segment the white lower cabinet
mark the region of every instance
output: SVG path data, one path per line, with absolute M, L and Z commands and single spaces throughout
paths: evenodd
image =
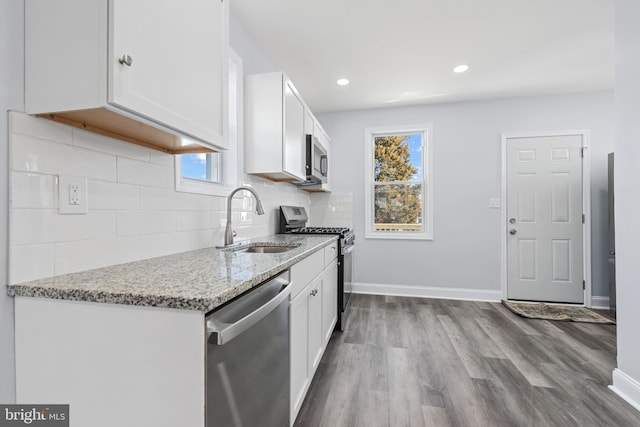
M 314 374 L 319 364 L 336 322 L 337 316 L 337 262 L 335 250 L 329 249 L 324 251 L 320 251 L 291 267 L 291 279 L 294 284 L 290 307 L 290 424 L 293 424 L 303 402 Z M 330 246 L 336 247 L 337 243 L 333 242 Z
M 338 276 L 337 278 L 338 268 L 337 259 L 334 259 L 324 271 L 322 278 L 322 333 L 324 341 L 328 341 L 330 338 L 335 326 L 337 319 L 338 293 L 337 286 Z

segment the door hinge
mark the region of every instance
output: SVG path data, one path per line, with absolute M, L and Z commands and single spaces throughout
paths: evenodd
M 582 223 L 585 224 L 586 217 L 585 214 L 582 214 Z
M 582 159 L 583 157 L 584 159 L 584 153 L 585 147 L 581 147 L 580 151 Z
M 586 288 L 586 281 L 584 280 L 582 281 L 583 289 L 584 291 Z

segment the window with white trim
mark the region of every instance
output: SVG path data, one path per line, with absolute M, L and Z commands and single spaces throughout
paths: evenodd
M 230 190 L 238 186 L 241 178 L 242 151 L 240 142 L 242 125 L 243 97 L 243 80 L 242 59 L 230 49 L 229 64 L 229 127 L 228 132 L 229 148 L 223 152 L 188 154 L 177 155 L 175 160 L 176 182 L 176 191 L 226 196 Z
M 431 125 L 419 125 L 367 128 L 365 132 L 366 160 L 365 169 L 365 237 L 380 239 L 418 239 L 429 240 L 433 239 L 433 190 Z

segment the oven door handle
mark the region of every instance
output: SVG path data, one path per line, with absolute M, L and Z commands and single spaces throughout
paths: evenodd
M 354 249 L 355 244 L 351 244 L 351 245 L 346 246 L 342 248 L 341 253 L 341 255 L 344 255 L 352 253 Z

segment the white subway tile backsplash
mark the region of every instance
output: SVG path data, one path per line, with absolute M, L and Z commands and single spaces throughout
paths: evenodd
M 116 219 L 115 212 L 103 211 L 93 211 L 86 215 L 60 215 L 57 210 L 46 209 L 13 209 L 11 221 L 11 245 L 23 245 L 94 239 L 116 236 Z
M 89 209 L 112 210 L 131 210 L 140 208 L 140 191 L 139 186 L 127 184 L 120 184 L 111 182 L 90 180 L 88 183 L 88 202 Z
M 113 265 L 135 261 L 140 259 L 140 242 L 138 237 L 130 237 L 128 238 L 123 238 L 79 241 L 55 244 L 54 251 L 54 261 L 55 275 L 65 274 Z
M 53 227 L 54 219 L 57 214 L 56 210 L 49 209 L 45 210 L 27 209 L 11 209 L 11 220 L 10 229 L 11 245 L 24 245 L 46 243 L 53 243 L 55 234 Z
M 19 113 L 12 113 L 11 148 L 11 225 L 10 232 L 11 282 L 15 283 L 127 262 L 223 244 L 227 197 L 178 192 L 174 188 L 174 156 L 130 144 Z M 265 236 L 277 232 L 280 205 L 300 205 L 310 209 L 310 195 L 289 184 L 272 182 L 246 175 L 242 181 L 256 190 L 263 201 L 266 214 L 262 216 L 255 215 L 255 201 L 250 194 L 242 192 L 234 199 L 232 216 L 234 229 L 238 231 L 237 241 Z M 86 177 L 88 181 L 88 215 L 60 215 L 58 211 L 58 179 L 60 175 Z
M 85 215 L 61 215 L 59 214 L 54 216 L 52 225 L 54 229 L 54 241 L 59 242 L 89 240 L 95 239 L 116 238 L 116 212 L 112 211 L 103 211 L 93 210 Z
M 109 181 L 116 181 L 116 157 L 114 156 L 64 144 L 41 139 L 35 137 L 14 133 L 12 137 L 12 158 L 11 167 L 13 171 L 36 172 L 44 174 L 78 176 Z
M 211 230 L 201 230 L 197 231 L 193 231 L 159 234 L 144 236 L 140 236 L 141 246 L 141 258 L 149 258 L 214 246 L 218 244 L 214 239 L 214 232 Z
M 148 155 L 149 153 L 149 161 L 152 163 L 172 168 L 174 167 L 174 163 L 176 156 L 157 150 L 150 149 Z
M 226 197 L 199 195 L 201 194 L 182 193 L 183 195 L 181 199 L 183 204 L 183 209 L 191 211 L 194 210 L 203 210 L 226 211 Z
M 177 230 L 182 231 L 201 230 L 225 227 L 226 223 L 226 215 L 221 212 L 207 211 L 186 211 L 182 212 L 177 212 Z
M 139 187 L 140 195 L 140 208 L 146 210 L 183 210 L 188 193 L 175 192 L 174 190 L 149 187 Z
M 117 224 L 118 236 L 127 236 L 174 232 L 177 230 L 176 212 L 166 211 L 159 212 L 153 211 L 137 210 L 139 211 L 121 211 L 117 212 Z
M 67 144 L 72 144 L 72 128 L 68 126 L 49 120 L 15 112 L 10 114 L 11 131 L 16 133 Z
M 10 274 L 10 283 L 15 284 L 33 280 L 45 277 L 50 277 L 54 275 L 54 244 L 46 244 L 44 245 L 37 245 L 15 246 L 11 247 Z
M 57 177 L 53 175 L 47 175 L 19 172 L 13 172 L 11 175 L 11 206 L 14 208 L 23 208 L 56 209 L 58 206 L 58 192 Z
M 148 162 L 150 157 L 149 153 L 149 149 L 138 145 L 122 141 L 102 135 L 90 132 L 77 128 L 73 128 L 73 145 L 89 149 L 96 151 L 143 161 Z
M 135 160 L 122 157 L 118 157 L 117 165 L 117 175 L 119 183 L 137 184 L 137 185 L 167 188 L 174 188 L 174 169 L 168 167 Z

